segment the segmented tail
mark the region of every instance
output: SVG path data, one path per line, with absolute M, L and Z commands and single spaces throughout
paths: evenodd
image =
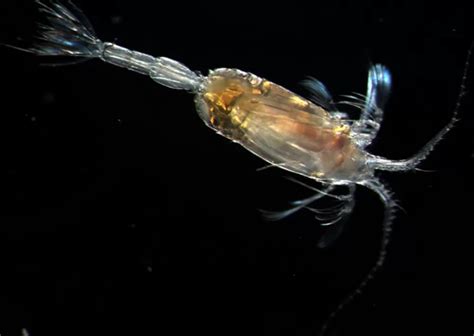
M 45 23 L 40 23 L 37 39 L 33 46 L 24 50 L 42 56 L 69 56 L 89 58 L 100 57 L 103 51 L 103 42 L 96 37 L 95 32 L 90 22 L 80 9 L 75 6 L 72 2 L 67 1 L 67 5 L 53 0 L 49 0 L 45 3 L 39 0 L 36 0 L 40 11 L 45 14 Z
M 45 22 L 39 25 L 39 32 L 36 43 L 31 47 L 25 48 L 9 45 L 9 47 L 41 56 L 72 56 L 79 59 L 62 64 L 75 64 L 93 58 L 99 58 L 104 62 L 149 76 L 158 83 L 169 88 L 196 92 L 204 78 L 179 62 L 165 57 L 155 57 L 125 48 L 109 42 L 103 42 L 96 37 L 94 29 L 88 19 L 71 1 L 67 1 L 67 6 L 57 0 L 36 0 L 40 11 L 44 14 Z M 55 63 L 50 65 L 59 65 Z

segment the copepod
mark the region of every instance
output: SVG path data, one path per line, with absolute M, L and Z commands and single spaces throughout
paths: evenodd
M 400 160 L 392 160 L 369 153 L 367 149 L 379 131 L 392 83 L 390 72 L 384 65 L 376 64 L 369 69 L 366 95 L 355 94 L 336 104 L 324 85 L 316 79 L 308 79 L 305 83 L 311 93 L 311 99 L 306 99 L 270 81 L 250 73 L 235 69 L 223 68 L 210 71 L 207 77 L 191 70 L 180 62 L 164 57 L 155 57 L 135 51 L 98 39 L 90 22 L 78 8 L 69 2 L 68 6 L 54 1 L 44 3 L 37 1 L 47 23 L 40 26 L 40 39 L 32 48 L 15 48 L 42 56 L 70 56 L 86 59 L 97 58 L 108 63 L 150 76 L 156 82 L 169 88 L 187 91 L 194 94 L 197 112 L 206 125 L 221 135 L 239 144 L 271 165 L 305 177 L 320 183 L 322 187 L 316 188 L 300 181 L 294 181 L 315 191 L 314 196 L 292 202 L 292 207 L 281 212 L 263 212 L 268 219 L 277 220 L 303 209 L 311 210 L 328 230 L 319 241 L 319 246 L 324 247 L 332 243 L 341 232 L 341 226 L 354 207 L 354 194 L 357 184 L 375 192 L 384 205 L 383 234 L 377 261 L 356 289 L 343 300 L 329 316 L 321 330 L 323 335 L 336 314 L 354 298 L 367 284 L 384 263 L 392 225 L 397 204 L 391 192 L 374 173 L 379 170 L 392 171 L 413 171 L 428 155 L 442 138 L 455 124 L 465 88 L 471 48 L 468 53 L 461 84 L 460 94 L 449 122 L 411 158 Z M 317 209 L 309 205 L 324 197 L 329 197 L 339 202 L 331 209 Z M 337 107 L 341 104 L 349 104 L 361 110 L 358 120 L 351 119 Z

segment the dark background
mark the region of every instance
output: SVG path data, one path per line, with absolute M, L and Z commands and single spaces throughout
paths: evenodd
M 146 77 L 96 61 L 79 65 L 53 68 L 39 66 L 44 59 L 2 47 L 0 55 L 2 74 L 0 137 L 0 335 L 15 336 L 25 327 L 31 335 L 269 335 L 315 335 L 330 311 L 359 282 L 376 260 L 381 232 L 382 205 L 373 193 L 358 188 L 356 209 L 342 237 L 328 250 L 315 247 L 322 230 L 310 214 L 303 212 L 277 223 L 262 221 L 257 208 L 283 209 L 288 201 L 309 193 L 282 178 L 288 174 L 275 169 L 256 172 L 265 162 L 206 128 L 195 112 L 191 95 L 161 87 Z M 323 81 L 336 96 L 354 91 L 365 92 L 367 70 L 371 61 L 385 64 L 392 70 L 394 86 L 381 132 L 370 152 L 393 158 L 404 158 L 415 152 L 449 120 L 458 94 L 467 51 L 472 40 L 473 7 L 451 2 L 439 6 L 408 1 L 384 2 L 359 1 L 307 2 L 211 2 L 193 5 L 184 1 L 76 1 L 90 18 L 101 39 L 154 55 L 172 57 L 205 74 L 211 68 L 232 67 L 250 71 L 304 95 L 299 82 L 309 74 Z M 462 285 L 470 283 L 466 271 L 472 267 L 468 249 L 472 222 L 474 144 L 473 139 L 472 69 L 469 70 L 468 93 L 464 100 L 458 125 L 421 166 L 432 173 L 381 174 L 392 188 L 406 213 L 398 212 L 385 266 L 365 292 L 338 317 L 331 329 L 332 335 L 430 335 L 432 331 L 452 335 L 473 333 L 471 292 Z M 38 17 L 34 2 L 5 0 L 0 3 L 0 42 L 28 45 Z M 453 329 L 466 326 L 468 331 L 457 333 Z

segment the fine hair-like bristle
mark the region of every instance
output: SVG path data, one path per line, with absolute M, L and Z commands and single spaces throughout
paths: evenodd
M 45 16 L 45 23 L 40 23 L 37 40 L 31 48 L 26 50 L 41 56 L 70 56 L 91 58 L 100 56 L 103 49 L 103 43 L 96 36 L 93 28 L 89 21 L 79 8 L 78 8 L 71 2 L 67 0 L 67 4 L 52 0 L 45 2 L 36 0 L 40 10 Z

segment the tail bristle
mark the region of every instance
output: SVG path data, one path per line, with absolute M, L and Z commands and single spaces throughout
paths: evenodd
M 36 0 L 40 10 L 45 16 L 45 23 L 39 24 L 39 31 L 37 36 L 37 40 L 31 48 L 26 50 L 41 56 L 70 56 L 91 58 L 100 56 L 103 50 L 103 43 L 96 36 L 93 28 L 89 21 L 79 8 L 76 7 L 72 2 L 68 1 L 67 6 L 63 3 L 54 0 L 50 0 L 46 2 Z

